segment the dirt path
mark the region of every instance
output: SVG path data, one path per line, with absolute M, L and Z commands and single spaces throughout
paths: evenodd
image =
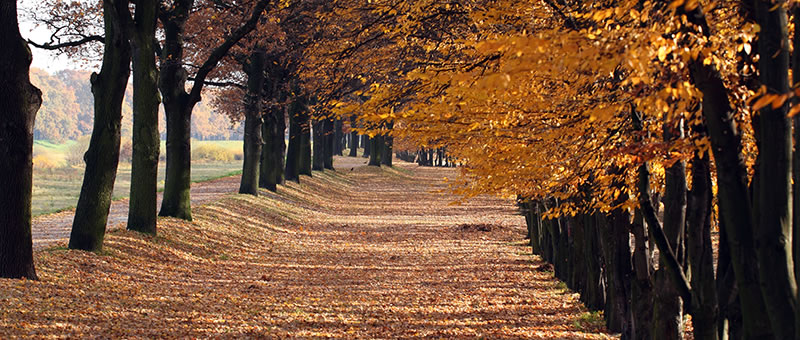
M 74 208 L 52 214 L 42 215 L 32 219 L 32 233 L 34 250 L 42 249 L 58 242 L 68 242 L 75 211 Z M 224 195 L 237 191 L 241 176 L 236 175 L 203 182 L 192 183 L 191 190 L 191 196 L 192 206 L 207 204 L 219 199 Z M 109 213 L 107 229 L 124 228 L 127 221 L 128 207 L 128 198 L 113 201 Z M 160 207 L 163 192 L 159 192 L 157 198 L 157 207 Z
M 195 222 L 161 218 L 158 238 L 118 229 L 110 231 L 102 254 L 54 249 L 36 252 L 36 265 L 41 281 L 0 280 L 0 337 L 147 338 L 334 338 L 342 339 L 471 338 L 605 339 L 600 318 L 585 311 L 576 295 L 566 290 L 524 244 L 524 222 L 511 201 L 480 196 L 461 205 L 450 204 L 454 196 L 435 192 L 446 188 L 440 179 L 455 176 L 454 169 L 422 168 L 400 162 L 394 170 L 363 166 L 361 159 L 337 158 L 337 172 L 315 173 L 314 178 L 302 177 L 303 184 L 289 183 L 276 194 L 265 192 L 259 197 L 232 195 L 194 210 Z

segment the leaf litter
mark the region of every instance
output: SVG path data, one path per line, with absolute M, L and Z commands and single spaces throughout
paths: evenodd
M 421 167 L 398 161 L 399 170 L 361 166 L 357 159 L 336 157 L 337 167 L 354 171 L 314 173 L 314 177 L 301 177 L 302 184 L 289 183 L 276 194 L 264 191 L 259 197 L 232 195 L 194 210 L 194 223 L 165 217 L 159 220 L 159 235 L 154 237 L 117 229 L 107 233 L 104 250 L 100 254 L 66 250 L 64 243 L 35 253 L 40 281 L 0 280 L 0 334 L 4 338 L 351 338 L 494 338 L 585 339 L 615 338 L 604 329 L 601 318 L 587 311 L 575 294 L 565 290 L 549 271 L 536 270 L 545 264 L 520 242 L 524 236 L 524 220 L 510 200 L 479 196 L 459 205 L 449 204 L 457 198 L 441 192 L 447 187 L 440 178 L 456 176 L 454 169 Z

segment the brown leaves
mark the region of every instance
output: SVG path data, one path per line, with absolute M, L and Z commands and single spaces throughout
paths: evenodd
M 115 229 L 109 233 L 103 255 L 55 248 L 35 253 L 42 281 L 0 280 L 0 332 L 5 337 L 220 338 L 299 337 L 368 338 L 426 337 L 437 338 L 608 338 L 596 325 L 586 326 L 580 317 L 586 313 L 574 296 L 558 288 L 550 273 L 533 270 L 543 262 L 529 255 L 531 249 L 515 245 L 522 236 L 523 217 L 517 215 L 512 201 L 479 196 L 460 205 L 449 205 L 455 197 L 431 192 L 445 187 L 438 179 L 453 175 L 453 169 L 431 169 L 400 163 L 402 171 L 359 167 L 355 171 L 315 173 L 313 178 L 305 178 L 302 185 L 290 183 L 277 194 L 265 192 L 258 198 L 242 195 L 227 196 L 222 201 L 195 209 L 195 222 L 161 218 L 158 238 Z M 460 225 L 492 225 L 491 230 L 469 234 L 455 229 Z M 358 167 L 361 159 L 338 159 L 337 168 Z M 296 232 L 301 223 L 308 231 Z

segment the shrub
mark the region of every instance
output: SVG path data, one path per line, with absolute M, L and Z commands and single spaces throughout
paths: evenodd
M 53 169 L 58 168 L 62 165 L 59 162 L 50 158 L 45 154 L 41 154 L 33 157 L 33 165 L 35 169 Z
M 198 161 L 210 161 L 231 162 L 236 159 L 236 152 L 233 151 L 214 144 L 202 144 L 192 149 L 192 159 Z
M 88 149 L 91 136 L 83 136 L 78 139 L 74 144 L 70 145 L 67 151 L 65 158 L 67 165 L 72 166 L 80 166 L 84 165 L 84 154 Z

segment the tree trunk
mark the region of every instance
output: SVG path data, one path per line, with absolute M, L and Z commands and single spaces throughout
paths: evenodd
M 364 150 L 362 156 L 362 157 L 366 158 L 370 157 L 371 148 L 372 142 L 372 138 L 371 138 L 367 135 L 363 135 L 362 137 L 362 141 L 364 146 Z
M 690 62 L 690 71 L 692 79 L 696 86 L 703 94 L 703 113 L 708 129 L 717 172 L 718 199 L 721 211 L 729 212 L 722 215 L 725 224 L 729 229 L 727 234 L 730 247 L 731 260 L 734 268 L 742 309 L 745 336 L 749 338 L 768 339 L 774 338 L 758 279 L 758 266 L 753 241 L 753 235 L 751 202 L 747 187 L 747 174 L 742 153 L 741 133 L 735 125 L 734 112 L 728 99 L 728 92 L 718 71 L 711 65 L 704 65 L 702 56 Z M 706 28 L 702 31 L 707 33 L 707 25 L 699 7 L 689 17 L 697 24 Z
M 652 332 L 653 339 L 661 339 L 672 340 L 683 339 L 684 332 L 683 328 L 682 303 L 677 287 L 677 283 L 668 271 L 666 255 L 664 251 L 660 252 L 659 267 L 655 274 L 655 300 L 653 317 L 654 325 Z M 686 220 L 687 188 L 685 162 L 678 161 L 665 170 L 665 192 L 663 230 L 667 238 L 670 248 L 676 251 L 682 247 Z M 682 137 L 682 122 L 678 122 L 678 127 L 673 127 L 669 122 L 664 124 L 664 139 L 669 142 L 673 136 L 678 138 Z
M 335 155 L 342 156 L 343 154 L 344 145 L 343 141 L 344 137 L 343 130 L 343 124 L 341 120 L 337 118 L 334 122 L 334 133 L 333 137 L 335 141 L 333 150 Z M 331 167 L 332 170 L 332 164 Z
M 311 134 L 311 128 L 310 113 L 306 107 L 303 107 L 302 113 L 300 116 L 301 120 L 300 124 L 301 132 L 299 162 L 299 174 L 312 176 L 312 165 Z
M 791 159 L 791 126 L 787 117 L 788 103 L 774 109 L 771 104 L 760 110 L 759 189 L 757 193 L 758 207 L 758 227 L 753 229 L 761 289 L 774 333 L 777 338 L 788 339 L 795 337 L 797 287 L 795 282 L 793 257 L 791 245 L 792 234 Z M 759 65 L 759 79 L 769 92 L 782 95 L 790 92 L 788 79 L 789 57 L 786 8 L 771 1 L 760 0 L 756 2 L 756 20 L 761 28 L 758 39 Z
M 350 138 L 351 140 L 349 153 L 348 157 L 357 157 L 358 146 L 360 138 L 356 130 L 355 131 L 356 123 L 356 117 L 354 114 L 350 119 Z
M 286 158 L 285 173 L 285 180 L 291 180 L 299 183 L 300 153 L 300 147 L 302 136 L 302 130 L 300 122 L 303 108 L 305 104 L 303 99 L 299 97 L 295 97 L 289 107 L 289 140 Z
M 632 260 L 634 279 L 631 284 L 631 339 L 652 339 L 654 295 L 652 274 L 654 269 L 650 252 L 645 224 L 641 209 L 636 209 L 631 227 L 634 238 L 634 248 Z
M 335 130 L 335 122 L 332 117 L 326 119 L 323 123 L 323 131 L 324 149 L 323 166 L 325 169 L 329 169 L 333 170 L 333 156 L 336 152 L 337 144 L 337 140 Z M 341 155 L 341 152 L 337 153 Z
M 320 171 L 324 170 L 325 146 L 326 145 L 323 134 L 324 134 L 323 127 L 323 121 L 316 118 L 313 122 L 312 130 L 313 136 L 313 155 L 312 170 Z
M 393 146 L 393 137 L 387 132 L 383 138 L 383 146 L 381 158 L 381 164 L 392 168 Z M 391 131 L 393 127 L 393 122 L 389 122 L 387 125 L 387 131 Z
M 598 213 L 598 221 L 602 240 L 603 256 L 605 260 L 606 294 L 605 314 L 607 327 L 614 332 L 621 332 L 626 339 L 630 337 L 629 305 L 630 293 L 630 282 L 632 274 L 630 251 L 630 230 L 629 215 L 620 209 L 615 209 L 607 216 Z
M 691 286 L 699 304 L 692 309 L 692 320 L 694 339 L 718 340 L 716 331 L 718 322 L 718 303 L 715 283 L 713 261 L 713 247 L 711 241 L 711 211 L 712 203 L 711 180 L 708 153 L 701 155 L 696 153 L 691 161 L 692 169 L 692 187 L 687 198 L 687 243 L 688 261 L 691 272 Z
M 3 192 L 0 196 L 0 251 L 0 278 L 18 278 L 37 279 L 32 253 L 31 219 L 33 130 L 35 117 L 42 103 L 42 92 L 30 83 L 29 70 L 32 57 L 26 42 L 21 36 L 18 28 L 16 0 L 0 2 L 0 47 L 0 80 L 0 99 L 2 103 L 0 111 L 0 166 L 0 186 Z
M 262 148 L 260 164 L 259 187 L 267 189 L 274 192 L 277 190 L 277 184 L 281 184 L 283 175 L 284 139 L 285 123 L 282 123 L 284 116 L 283 110 L 277 109 L 269 109 L 263 117 L 262 133 L 264 137 L 265 144 Z
M 103 60 L 100 73 L 92 73 L 91 83 L 94 100 L 94 123 L 88 151 L 84 156 L 86 167 L 82 186 L 74 217 L 68 248 L 90 251 L 100 251 L 102 247 L 118 164 L 120 143 L 121 107 L 130 74 L 131 47 L 126 27 L 131 19 L 127 1 L 103 1 L 105 36 Z
M 381 158 L 383 151 L 384 145 L 384 141 L 383 136 L 379 134 L 374 137 L 370 139 L 370 148 L 369 161 L 368 166 L 381 166 Z
M 160 96 L 158 90 L 158 73 L 155 57 L 156 32 L 158 7 L 158 0 L 141 0 L 136 4 L 135 15 L 135 28 L 131 34 L 133 77 L 133 118 L 131 172 L 131 183 L 130 192 L 127 229 L 156 235 L 157 229 L 157 178 L 160 142 L 158 127 L 158 109 L 160 102 Z
M 239 193 L 244 194 L 258 195 L 259 171 L 259 163 L 262 151 L 261 150 L 264 143 L 262 136 L 262 92 L 264 84 L 264 70 L 266 55 L 265 49 L 257 46 L 251 52 L 249 65 L 245 67 L 245 71 L 248 76 L 247 92 L 245 96 L 245 118 L 243 152 L 243 168 L 240 185 Z

